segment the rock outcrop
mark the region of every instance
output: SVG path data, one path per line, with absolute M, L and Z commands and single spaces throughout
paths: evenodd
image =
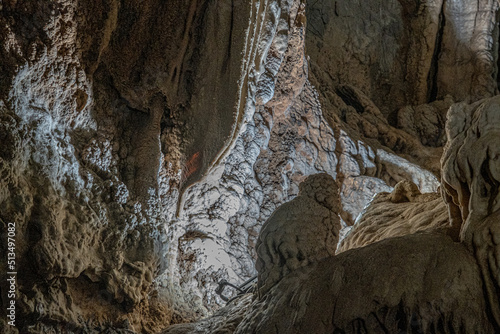
M 233 142 L 232 137 L 242 128 L 248 95 L 254 90 L 268 50 L 258 37 L 268 27 L 253 19 L 241 20 L 233 17 L 255 17 L 263 11 L 244 5 L 149 1 L 138 6 L 134 1 L 105 1 L 101 2 L 63 0 L 51 2 L 9 1 L 0 3 L 0 62 L 2 69 L 0 85 L 0 171 L 0 215 L 2 236 L 6 235 L 9 224 L 16 224 L 17 328 L 22 332 L 42 332 L 54 328 L 100 332 L 105 327 L 138 331 L 154 332 L 171 321 L 197 317 L 195 312 L 182 314 L 182 296 L 177 290 L 159 289 L 154 281 L 169 265 L 166 257 L 169 223 L 175 215 L 179 195 L 191 184 L 199 180 Z M 2 303 L 6 302 L 6 256 L 1 259 Z M 2 238 L 2 254 L 6 253 L 6 238 Z M 6 320 L 2 306 L 1 323 Z
M 446 131 L 448 141 L 442 159 L 442 171 L 443 195 L 447 204 L 451 222 L 460 232 L 460 238 L 475 255 L 480 266 L 489 301 L 489 306 L 499 328 L 500 326 L 500 259 L 498 255 L 500 251 L 499 191 L 500 179 L 500 151 L 498 147 L 497 140 L 500 133 L 500 98 L 494 97 L 471 105 L 461 104 L 455 105 L 449 110 Z
M 412 234 L 419 232 L 439 232 L 458 238 L 458 233 L 453 233 L 449 219 L 447 207 L 438 193 L 421 194 L 416 185 L 410 181 L 400 181 L 391 193 L 378 193 L 370 204 L 361 214 L 355 224 L 347 233 L 338 245 L 337 253 L 351 249 L 362 247 L 378 241 L 390 238 Z
M 443 99 L 448 95 L 456 101 L 473 101 L 492 96 L 498 92 L 495 43 L 498 26 L 496 14 L 499 5 L 496 1 L 482 0 L 474 2 L 441 0 L 426 0 L 417 2 L 392 0 L 370 2 L 342 0 L 335 1 L 319 0 L 308 5 L 308 53 L 311 57 L 311 67 L 313 82 L 327 98 L 335 93 L 335 86 L 349 84 L 363 91 L 381 110 L 383 114 L 391 119 L 401 107 L 408 105 L 416 106 Z
M 486 302 L 483 297 L 483 286 L 478 266 L 474 258 L 463 245 L 455 243 L 447 236 L 428 234 L 414 234 L 414 235 L 389 239 L 358 249 L 353 249 L 298 270 L 286 276 L 259 301 L 255 302 L 247 313 L 235 332 L 239 334 L 250 333 L 343 333 L 378 332 L 397 333 L 401 332 L 442 333 L 494 333 L 494 328 L 486 310 Z
M 300 188 L 298 196 L 278 208 L 263 225 L 256 244 L 258 280 L 257 289 L 260 296 L 266 295 L 267 291 L 288 274 L 300 268 L 334 255 L 337 247 L 340 228 L 340 219 L 338 215 L 340 204 L 337 185 L 331 176 L 323 173 L 310 176 L 300 184 Z
M 444 333 L 465 332 L 491 333 L 499 330 L 499 266 L 497 255 L 500 249 L 498 238 L 498 210 L 495 206 L 498 199 L 497 160 L 498 152 L 493 143 L 499 134 L 500 100 L 496 97 L 470 105 L 458 104 L 449 109 L 447 124 L 447 142 L 442 161 L 443 196 L 449 209 L 449 217 L 443 217 L 444 208 L 442 200 L 434 195 L 423 196 L 412 182 L 399 182 L 392 194 L 379 194 L 368 208 L 357 225 L 340 245 L 340 254 L 290 273 L 253 304 L 235 332 L 329 333 L 333 332 L 354 333 L 365 331 Z M 443 231 L 451 235 L 462 242 L 455 243 Z M 414 205 L 410 210 L 404 207 L 405 203 Z M 442 230 L 440 234 L 434 234 L 437 230 Z
M 10 251 L 7 236 L 15 226 L 16 326 L 6 325 L 7 257 L 0 258 L 0 332 L 28 333 L 47 332 L 157 332 L 170 325 L 217 314 L 198 323 L 173 326 L 172 331 L 243 332 L 277 327 L 282 331 L 302 331 L 308 323 L 312 331 L 334 330 L 355 331 L 364 327 L 389 331 L 500 331 L 498 193 L 498 102 L 499 4 L 491 0 L 353 1 L 252 0 L 248 2 L 224 1 L 84 0 L 28 1 L 4 0 L 0 8 L 0 255 Z M 224 303 L 215 291 L 219 279 L 240 283 L 259 273 L 259 297 L 244 296 L 214 314 Z M 360 299 L 356 290 L 374 301 L 345 309 L 346 301 Z M 334 256 L 337 239 L 350 228 L 349 233 Z M 463 300 L 475 298 L 468 319 Z M 440 185 L 444 203 L 435 193 Z M 274 318 L 273 313 L 294 317 Z
M 443 199 L 436 194 L 421 194 L 415 184 L 408 182 L 399 182 L 392 193 L 379 194 L 366 210 L 361 219 L 339 247 L 340 254 L 335 255 L 328 251 L 328 232 L 313 235 L 296 232 L 309 224 L 309 231 L 322 231 L 332 221 L 331 215 L 321 220 L 315 219 L 326 207 L 317 203 L 330 199 L 326 212 L 338 206 L 336 186 L 326 174 L 312 175 L 301 184 L 301 191 L 295 199 L 279 207 L 263 226 L 257 245 L 259 277 L 256 292 L 238 298 L 214 316 L 194 324 L 174 326 L 163 333 L 202 333 L 211 331 L 215 333 L 336 333 L 382 332 L 465 333 L 492 333 L 498 329 L 493 304 L 499 302 L 486 297 L 494 283 L 485 284 L 483 251 L 476 254 L 469 250 L 466 243 L 454 242 L 449 236 L 457 236 L 451 226 Z M 491 274 L 496 269 L 491 262 L 487 264 Z M 303 212 L 298 220 L 296 212 Z M 302 252 L 302 261 L 296 261 Z M 483 249 L 493 251 L 483 245 Z

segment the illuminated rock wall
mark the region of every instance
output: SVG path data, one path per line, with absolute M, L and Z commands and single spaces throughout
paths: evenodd
M 496 238 L 485 235 L 496 208 L 493 135 L 484 134 L 477 151 L 467 133 L 495 121 L 486 105 L 466 104 L 498 94 L 498 2 L 490 1 L 467 2 L 455 0 L 408 2 L 315 1 L 307 4 L 298 0 L 275 1 L 269 0 L 210 2 L 194 0 L 102 1 L 6 1 L 0 4 L 0 191 L 1 253 L 7 253 L 6 233 L 9 223 L 16 223 L 17 317 L 19 332 L 70 331 L 102 332 L 107 329 L 154 333 L 172 324 L 209 315 L 224 304 L 214 291 L 221 278 L 237 283 L 257 274 L 255 249 L 260 229 L 276 208 L 298 196 L 299 184 L 311 174 L 325 172 L 334 178 L 340 193 L 341 237 L 350 229 L 345 248 L 362 246 L 389 237 L 445 226 L 444 206 L 435 195 L 442 178 L 452 226 L 450 234 L 474 248 L 480 265 L 488 287 L 489 305 L 498 319 L 494 295 L 498 290 L 497 264 L 494 259 Z M 364 208 L 378 192 L 390 192 L 403 180 L 412 181 L 423 195 L 409 196 L 407 203 L 377 198 L 370 210 Z M 380 220 L 376 204 L 399 213 L 420 228 L 396 221 L 390 226 Z M 0 329 L 5 332 L 6 291 L 6 257 L 2 257 Z M 453 150 L 464 145 L 479 156 L 452 158 Z M 439 220 L 414 212 L 433 205 Z M 352 255 L 346 263 L 354 267 L 364 256 Z M 467 159 L 477 159 L 470 172 L 462 166 Z M 441 172 L 440 159 L 446 142 L 448 152 Z M 447 108 L 451 106 L 454 111 L 445 130 Z M 448 179 L 457 164 L 461 174 Z M 360 225 L 351 228 L 361 212 Z M 469 215 L 466 203 L 475 204 Z M 230 323 L 235 324 L 242 319 L 238 315 Z M 490 154 L 479 155 L 487 146 Z M 387 253 L 376 250 L 380 259 Z

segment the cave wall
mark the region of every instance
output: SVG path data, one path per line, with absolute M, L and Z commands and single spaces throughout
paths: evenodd
M 308 53 L 311 57 L 311 65 L 317 87 L 324 93 L 328 91 L 334 92 L 338 84 L 350 84 L 362 90 L 381 110 L 385 116 L 394 121 L 395 113 L 402 107 L 408 105 L 416 106 L 443 99 L 448 95 L 456 101 L 474 101 L 497 94 L 497 43 L 498 27 L 496 15 L 498 8 L 497 2 L 487 0 L 475 2 L 436 0 L 417 1 L 393 0 L 384 2 L 340 1 L 316 1 L 310 4 L 308 19 Z
M 174 298 L 159 296 L 152 281 L 167 266 L 164 254 L 167 235 L 165 226 L 174 215 L 178 194 L 203 175 L 241 125 L 248 87 L 264 52 L 257 43 L 245 45 L 248 24 L 253 24 L 249 6 L 235 6 L 231 3 L 206 3 L 182 1 L 138 3 L 114 1 L 87 2 L 83 1 L 8 1 L 1 4 L 1 138 L 1 181 L 0 216 L 2 223 L 2 253 L 6 253 L 7 224 L 16 223 L 17 327 L 21 332 L 42 332 L 48 329 L 101 331 L 108 327 L 153 332 L 169 323 L 174 316 L 171 305 L 176 303 Z M 7 305 L 6 272 L 2 270 L 2 305 Z M 2 258 L 2 269 L 8 258 Z M 247 18 L 235 21 L 234 16 Z M 240 56 L 247 49 L 247 57 Z
M 172 322 L 192 320 L 209 314 L 224 304 L 214 291 L 221 278 L 237 283 L 255 275 L 255 248 L 260 228 L 276 208 L 298 196 L 299 184 L 309 175 L 323 171 L 335 178 L 340 190 L 340 214 L 345 233 L 377 192 L 391 192 L 400 181 L 411 180 L 422 193 L 436 192 L 441 178 L 440 156 L 451 135 L 444 131 L 447 110 L 454 102 L 472 102 L 498 94 L 498 2 L 482 0 L 476 3 L 447 0 L 369 2 L 343 1 L 254 0 L 246 3 L 223 1 L 94 1 L 61 0 L 48 2 L 6 1 L 0 6 L 0 170 L 0 216 L 3 251 L 8 222 L 15 222 L 18 281 L 18 320 L 21 331 L 42 331 L 50 328 L 99 331 L 109 327 L 154 333 Z M 458 220 L 456 207 L 449 214 L 456 230 L 467 215 Z M 6 305 L 6 275 L 2 272 L 2 305 Z M 498 278 L 491 282 L 491 292 L 498 288 Z
M 391 193 L 379 193 L 360 216 L 359 220 L 338 244 L 340 196 L 332 177 L 325 173 L 312 175 L 301 183 L 298 196 L 278 207 L 264 224 L 256 245 L 258 278 L 254 289 L 240 295 L 212 316 L 198 322 L 168 327 L 162 334 L 221 332 L 230 333 L 364 333 L 369 332 L 406 333 L 497 333 L 500 328 L 499 314 L 498 217 L 498 150 L 495 144 L 498 137 L 498 118 L 500 114 L 500 99 L 496 96 L 472 104 L 462 103 L 453 105 L 448 112 L 446 131 L 447 140 L 442 159 L 442 198 L 439 193 L 422 194 L 412 181 L 400 181 Z

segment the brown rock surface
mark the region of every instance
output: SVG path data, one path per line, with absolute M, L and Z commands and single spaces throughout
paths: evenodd
M 362 1 L 339 0 L 335 2 L 320 0 L 308 5 L 308 53 L 311 57 L 311 68 L 314 78 L 313 82 L 324 95 L 334 93 L 338 85 L 351 85 L 361 90 L 380 107 L 385 116 L 391 115 L 403 106 L 424 104 L 450 95 L 456 100 L 476 100 L 497 94 L 496 80 L 497 72 L 495 65 L 497 57 L 492 43 L 497 33 L 497 2 L 485 0 L 475 2 L 438 0 L 412 1 L 373 1 L 368 4 Z
M 155 333 L 172 323 L 188 321 L 212 314 L 225 303 L 214 293 L 218 281 L 224 278 L 236 283 L 258 274 L 254 264 L 259 230 L 277 208 L 288 202 L 264 228 L 261 239 L 272 243 L 262 254 L 282 256 L 273 268 L 278 273 L 252 302 L 248 296 L 198 324 L 175 326 L 177 331 L 234 331 L 244 316 L 243 308 L 253 307 L 240 329 L 271 325 L 302 329 L 302 323 L 287 324 L 263 311 L 256 319 L 256 311 L 274 307 L 265 300 L 299 306 L 302 292 L 312 294 L 333 322 L 346 331 L 362 330 L 363 321 L 352 322 L 356 315 L 372 328 L 386 310 L 386 328 L 444 332 L 455 330 L 499 331 L 498 193 L 497 150 L 499 98 L 453 105 L 446 121 L 445 112 L 455 102 L 471 102 L 498 94 L 498 2 L 454 0 L 396 1 L 299 1 L 253 0 L 249 2 L 154 0 L 55 1 L 7 0 L 0 3 L 0 252 L 6 254 L 8 227 L 16 223 L 17 328 L 6 326 L 6 256 L 0 258 L 0 332 Z M 299 192 L 299 184 L 311 174 L 328 173 L 339 187 L 340 205 L 333 210 Z M 447 224 L 442 202 L 434 195 L 440 178 L 454 237 L 461 230 L 461 240 L 479 263 L 487 303 L 481 297 L 476 265 L 460 244 L 452 244 L 445 236 L 417 235 L 379 241 L 390 236 L 440 229 Z M 394 191 L 391 195 L 378 195 L 342 246 L 348 248 L 379 242 L 326 259 L 319 259 L 333 254 L 338 228 L 337 213 L 343 226 L 351 225 L 376 193 Z M 367 303 L 344 313 L 345 306 L 358 290 L 382 304 Z M 317 261 L 341 268 L 349 282 L 338 281 L 338 271 L 309 263 Z M 460 324 L 466 298 L 478 299 L 469 309 L 471 316 Z M 303 212 L 310 212 L 315 230 L 296 231 L 308 221 Z M 458 288 L 455 296 L 442 297 L 443 284 Z M 310 281 L 320 290 L 303 290 L 297 285 Z M 298 311 L 296 320 L 316 309 L 317 305 Z M 404 253 L 402 260 L 390 257 L 397 249 Z M 416 284 L 405 287 L 399 273 Z M 418 187 L 398 185 L 408 179 Z M 394 309 L 402 322 L 392 323 Z M 329 291 L 333 305 L 320 292 Z M 411 311 L 426 317 L 414 320 Z M 283 305 L 275 314 L 291 310 Z M 386 281 L 398 287 L 391 292 Z M 442 166 L 439 162 L 446 141 Z M 454 258 L 446 264 L 442 257 Z
M 377 332 L 396 333 L 403 332 L 418 333 L 493 333 L 494 329 L 487 314 L 479 270 L 475 260 L 463 245 L 455 243 L 445 235 L 415 234 L 390 239 L 358 249 L 351 250 L 300 269 L 286 276 L 261 299 L 255 302 L 234 333 L 348 333 Z
M 334 152 L 335 144 L 334 135 L 322 115 L 314 89 L 307 80 L 307 66 L 304 50 L 304 4 L 296 1 L 281 3 L 280 11 L 273 13 L 280 18 L 275 35 L 271 36 L 268 56 L 266 60 L 264 73 L 257 85 L 255 105 L 249 102 L 248 111 L 253 117 L 249 118 L 243 130 L 236 138 L 233 149 L 205 178 L 186 191 L 184 199 L 180 204 L 179 217 L 171 222 L 171 240 L 169 252 L 173 262 L 164 279 L 177 281 L 181 290 L 189 296 L 189 306 L 205 314 L 225 303 L 215 294 L 218 281 L 224 279 L 235 282 L 242 282 L 255 274 L 254 258 L 255 254 L 254 248 L 260 227 L 278 205 L 296 196 L 299 182 L 307 175 L 325 170 L 334 175 L 336 159 Z M 279 7 L 274 3 L 265 7 L 270 11 L 276 11 Z
M 340 225 L 338 214 L 340 204 L 339 199 L 338 188 L 333 179 L 330 175 L 324 173 L 309 176 L 300 185 L 299 194 L 291 201 L 284 204 L 275 210 L 262 227 L 256 246 L 257 257 L 256 266 L 258 273 L 258 295 L 263 296 L 273 286 L 287 275 L 295 270 L 334 255 L 337 247 Z
M 447 203 L 451 222 L 454 227 L 459 230 L 461 239 L 475 255 L 480 266 L 487 291 L 490 309 L 499 327 L 500 325 L 500 250 L 499 197 L 500 171 L 498 140 L 500 133 L 500 97 L 495 97 L 470 104 L 458 104 L 449 109 L 446 131 L 448 140 L 442 159 L 442 172 L 443 196 Z
M 0 86 L 0 171 L 0 212 L 2 239 L 1 248 L 4 253 L 8 223 L 16 223 L 17 316 L 18 328 L 22 333 L 48 331 L 51 327 L 100 332 L 105 327 L 138 331 L 154 332 L 172 321 L 174 305 L 182 305 L 182 298 L 175 300 L 167 289 L 157 292 L 153 281 L 166 266 L 164 245 L 167 238 L 165 227 L 175 212 L 177 197 L 183 188 L 201 178 L 240 126 L 250 84 L 256 84 L 255 66 L 261 66 L 267 50 L 256 40 L 247 43 L 245 36 L 249 24 L 258 25 L 256 35 L 266 28 L 251 20 L 236 20 L 233 16 L 250 17 L 251 7 L 243 5 L 148 1 L 139 6 L 134 2 L 105 1 L 101 2 L 61 0 L 52 2 L 8 1 L 0 3 L 0 63 L 2 67 Z M 5 269 L 7 258 L 1 260 L 2 305 L 6 305 Z M 173 320 L 193 316 L 188 310 Z M 240 55 L 245 48 L 247 56 Z M 2 324 L 5 319 L 2 306 Z
M 350 249 L 362 247 L 378 241 L 390 238 L 412 234 L 419 232 L 440 232 L 444 234 L 451 234 L 451 227 L 446 206 L 443 200 L 439 194 L 432 193 L 428 194 L 421 194 L 416 185 L 409 181 L 401 181 L 395 187 L 392 193 L 381 193 L 377 194 L 370 204 L 361 214 L 355 224 L 341 241 L 338 248 L 337 252 L 342 252 Z

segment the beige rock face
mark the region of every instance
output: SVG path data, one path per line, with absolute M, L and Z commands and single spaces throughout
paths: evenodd
M 455 101 L 474 101 L 497 94 L 497 49 L 498 20 L 495 14 L 499 3 L 492 1 L 481 1 L 477 2 L 429 0 L 416 3 L 409 1 L 390 1 L 365 3 L 361 1 L 319 1 L 308 4 L 307 52 L 310 57 L 310 81 L 318 89 L 323 112 L 331 124 L 339 124 L 355 142 L 359 140 L 374 149 L 388 149 L 438 176 L 440 172 L 439 160 L 445 139 L 443 130 L 448 107 Z M 367 164 L 359 164 L 361 173 L 355 178 L 349 175 L 343 175 L 344 169 L 340 169 L 340 183 L 345 184 L 347 189 L 342 189 L 344 206 L 348 209 L 341 216 L 351 226 L 358 212 L 353 198 L 361 199 L 359 193 L 372 194 L 382 191 L 391 191 L 370 177 L 382 178 L 391 188 L 402 179 L 415 180 L 409 175 L 391 180 L 392 176 L 405 169 L 398 165 L 389 172 L 377 163 L 376 174 Z
M 499 206 L 499 197 L 498 190 L 500 182 L 498 138 L 500 134 L 500 99 L 497 97 L 483 100 L 471 105 L 459 104 L 452 107 L 449 111 L 446 131 L 448 140 L 442 160 L 443 169 L 442 173 L 443 195 L 447 203 L 451 222 L 460 232 L 461 239 L 474 253 L 480 266 L 489 298 L 491 310 L 498 324 L 500 324 L 500 264 L 498 255 L 500 251 Z
M 180 182 L 183 189 L 199 179 L 218 156 L 220 149 L 230 142 L 235 130 L 235 121 L 243 117 L 247 85 L 252 81 L 247 74 L 242 76 L 242 70 L 250 71 L 248 64 L 261 63 L 260 57 L 265 57 L 263 50 L 251 50 L 257 46 L 250 45 L 245 49 L 245 32 L 248 22 L 233 19 L 236 17 L 249 17 L 252 9 L 245 5 L 234 7 L 231 3 L 203 5 L 199 2 L 186 3 L 177 1 L 165 2 L 151 0 L 138 7 L 136 1 L 110 1 L 105 3 L 80 3 L 79 8 L 84 14 L 78 23 L 79 31 L 78 40 L 85 70 L 101 82 L 110 83 L 120 98 L 124 100 L 129 113 L 136 113 L 137 133 L 132 132 L 131 150 L 135 158 L 134 170 L 130 171 L 129 181 L 146 193 L 148 186 L 156 187 L 159 161 L 163 158 L 167 161 L 166 169 L 175 174 L 181 169 L 181 179 L 170 182 Z M 147 168 L 154 163 L 156 168 Z
M 252 0 L 244 3 L 236 1 L 87 0 L 26 1 L 4 0 L 0 4 L 0 252 L 6 254 L 8 224 L 16 223 L 17 328 L 6 326 L 6 257 L 0 257 L 0 332 L 55 333 L 156 333 L 171 324 L 216 314 L 217 319 L 173 327 L 172 331 L 229 332 L 278 327 L 283 331 L 334 330 L 315 326 L 325 321 L 347 332 L 371 328 L 375 330 L 500 332 L 498 209 L 498 98 L 453 105 L 446 121 L 445 113 L 454 102 L 472 102 L 498 94 L 498 1 L 347 1 Z M 257 274 L 255 262 L 259 255 L 260 298 L 245 297 L 214 314 L 224 304 L 214 291 L 221 278 L 237 283 Z M 340 226 L 352 225 L 375 194 L 380 193 L 341 246 L 342 250 L 359 247 L 333 257 Z M 440 178 L 449 216 L 435 194 Z M 438 229 L 467 245 L 453 244 L 444 234 L 432 235 Z M 463 300 L 469 300 L 470 317 L 465 320 Z M 416 233 L 399 239 L 382 239 Z M 367 295 L 373 303 L 360 302 Z M 382 326 L 373 321 L 385 317 Z
M 308 52 L 311 57 L 313 82 L 324 93 L 335 93 L 336 86 L 349 84 L 361 90 L 380 107 L 384 115 L 391 115 L 404 105 L 421 105 L 449 95 L 456 100 L 476 100 L 494 95 L 498 91 L 496 85 L 496 56 L 493 42 L 498 31 L 496 13 L 499 4 L 495 1 L 482 0 L 476 2 L 439 0 L 411 1 L 375 1 L 368 4 L 360 0 L 355 1 L 341 0 L 335 2 L 320 0 L 309 4 L 308 15 Z
M 158 290 L 154 279 L 167 268 L 166 248 L 168 225 L 175 213 L 178 194 L 190 184 L 199 180 L 240 129 L 249 95 L 253 101 L 258 80 L 268 51 L 262 38 L 245 39 L 251 23 L 257 38 L 266 27 L 253 18 L 263 11 L 243 5 L 148 1 L 139 6 L 134 2 L 105 1 L 101 2 L 61 0 L 53 2 L 25 2 L 9 1 L 0 3 L 0 62 L 2 69 L 0 88 L 0 210 L 2 255 L 6 252 L 7 224 L 16 223 L 17 312 L 18 330 L 24 333 L 57 330 L 100 332 L 106 328 L 150 332 L 155 332 L 169 323 L 195 314 L 173 315 L 174 305 L 183 305 L 182 297 L 170 297 L 179 291 Z M 2 303 L 8 302 L 4 298 L 6 275 L 2 268 Z M 3 306 L 0 312 L 2 327 L 6 318 Z M 2 257 L 0 263 L 4 269 L 8 258 Z
M 437 64 L 436 88 L 438 97 L 443 97 L 447 94 L 451 94 L 457 101 L 475 101 L 498 94 L 498 69 L 496 64 L 498 60 L 498 48 L 493 41 L 498 37 L 498 23 L 497 12 L 500 4 L 495 1 L 482 0 L 474 2 L 450 1 L 444 0 L 442 16 L 444 26 L 442 30 L 442 36 L 440 54 Z
M 422 195 L 415 184 L 407 181 L 398 183 L 392 193 L 378 195 L 354 228 L 350 242 L 343 243 L 343 252 L 337 255 L 322 251 L 323 246 L 336 246 L 318 239 L 318 235 L 296 234 L 307 225 L 323 237 L 322 228 L 328 219 L 318 226 L 315 213 L 325 204 L 324 199 L 331 199 L 329 209 L 338 206 L 336 186 L 327 174 L 309 176 L 301 185 L 301 191 L 295 199 L 279 207 L 264 225 L 257 244 L 259 277 L 256 291 L 252 303 L 248 294 L 231 303 L 214 316 L 193 324 L 173 326 L 163 333 L 336 333 L 382 332 L 489 333 L 496 330 L 494 315 L 490 313 L 491 301 L 483 297 L 488 288 L 481 276 L 482 267 L 463 243 L 454 242 L 445 232 L 449 229 L 448 218 L 443 200 L 436 194 Z M 308 260 L 298 263 L 295 257 L 302 252 Z M 302 221 L 297 219 L 295 212 L 301 212 Z M 312 244 L 321 246 L 313 251 Z M 305 246 L 299 241 L 309 241 Z M 355 237 L 365 236 L 364 240 Z
M 291 201 L 284 204 L 277 209 L 263 225 L 256 246 L 257 258 L 256 267 L 258 274 L 258 294 L 263 297 L 269 289 L 291 272 L 297 269 L 334 255 L 337 247 L 340 225 L 338 214 L 340 205 L 339 200 L 338 188 L 331 176 L 327 174 L 316 174 L 309 177 L 300 184 L 300 190 L 298 196 Z
M 341 333 L 380 332 L 397 333 L 401 332 L 446 333 L 493 333 L 494 329 L 487 315 L 480 272 L 475 260 L 463 245 L 455 243 L 444 235 L 416 234 L 408 236 L 389 239 L 363 248 L 351 250 L 300 269 L 288 275 L 272 288 L 262 300 L 255 302 L 234 333 Z
M 421 194 L 416 185 L 409 181 L 401 181 L 395 187 L 392 193 L 378 193 L 373 200 L 360 216 L 355 224 L 340 243 L 337 252 L 342 252 L 350 249 L 362 247 L 375 242 L 385 239 L 412 234 L 419 232 L 439 232 L 446 234 L 453 235 L 449 221 L 447 208 L 440 195 L 434 193 L 428 194 Z
M 75 328 L 82 326 L 81 319 L 96 316 L 86 324 L 91 329 L 112 316 L 118 323 L 126 320 L 126 312 L 139 305 L 149 293 L 155 273 L 161 262 L 157 254 L 161 247 L 157 208 L 128 187 L 118 171 L 123 165 L 118 157 L 120 142 L 116 124 L 103 114 L 103 104 L 93 89 L 93 81 L 81 58 L 81 50 L 77 44 L 78 30 L 76 23 L 77 4 L 69 0 L 55 3 L 35 3 L 25 4 L 10 2 L 2 5 L 2 64 L 10 64 L 8 75 L 2 77 L 0 111 L 2 144 L 1 148 L 0 215 L 2 226 L 2 254 L 6 253 L 6 235 L 8 224 L 15 224 L 17 287 L 17 327 L 21 332 L 42 331 L 44 321 L 53 321 Z M 0 260 L 5 269 L 7 257 Z M 2 281 L 5 282 L 6 271 L 2 270 Z
M 299 183 L 309 174 L 324 171 L 335 175 L 336 162 L 334 133 L 322 115 L 316 92 L 307 80 L 307 66 L 304 50 L 305 27 L 303 23 L 305 12 L 304 4 L 295 1 L 281 3 L 281 7 L 269 4 L 266 8 L 280 18 L 275 35 L 270 36 L 269 56 L 266 60 L 265 71 L 258 83 L 255 105 L 248 105 L 254 116 L 245 124 L 244 130 L 236 137 L 233 149 L 204 179 L 186 191 L 178 218 L 171 222 L 172 238 L 169 251 L 173 263 L 166 274 L 165 283 L 173 277 L 178 280 L 182 292 L 189 296 L 189 307 L 205 313 L 218 307 L 224 303 L 215 293 L 218 281 L 224 278 L 233 282 L 243 281 L 256 274 L 254 262 L 255 254 L 254 248 L 261 225 L 281 203 L 288 201 L 297 195 Z
M 463 245 L 452 242 L 447 234 L 457 239 L 457 225 L 453 222 L 455 215 L 447 217 L 443 201 L 436 195 L 423 195 L 419 192 L 436 192 L 441 167 L 438 161 L 446 138 L 443 134 L 446 110 L 454 101 L 473 100 L 496 93 L 495 51 L 491 44 L 479 42 L 495 40 L 496 3 L 478 3 L 427 1 L 418 5 L 408 2 L 391 2 L 367 5 L 351 1 L 326 2 L 318 1 L 309 7 L 308 52 L 311 56 L 310 80 L 318 90 L 324 116 L 335 133 L 336 173 L 342 196 L 342 217 L 349 223 L 354 222 L 361 201 L 368 201 L 371 194 L 397 187 L 392 194 L 379 196 L 357 232 L 353 230 L 352 247 L 374 244 L 348 251 L 315 264 L 290 271 L 283 259 L 271 280 L 261 276 L 261 297 L 256 298 L 236 332 L 241 333 L 263 332 L 315 333 L 375 331 L 398 332 L 494 332 L 497 328 L 489 308 L 496 308 L 494 280 L 485 285 L 490 297 L 485 301 L 480 267 Z M 270 139 L 269 151 L 265 146 L 254 166 L 258 184 L 246 183 L 252 196 L 243 193 L 241 210 L 233 222 L 244 227 L 251 219 L 240 220 L 248 207 L 261 221 L 266 214 L 256 213 L 255 204 L 265 203 L 264 209 L 269 213 L 281 202 L 294 196 L 292 187 L 285 177 L 297 161 L 280 154 L 283 150 L 271 149 L 276 142 Z M 278 125 L 268 129 L 279 132 L 277 138 L 288 148 L 295 138 L 279 118 L 259 117 L 254 125 L 264 120 L 269 124 L 278 119 Z M 273 198 L 260 203 L 258 194 L 263 185 L 275 184 L 280 191 L 262 191 L 263 198 Z M 481 267 L 495 273 L 494 254 L 486 263 L 483 251 Z M 269 165 L 283 169 L 281 175 L 272 178 L 264 171 Z M 457 72 L 446 62 L 459 59 L 463 71 Z M 262 258 L 272 259 L 271 254 L 282 254 L 272 245 Z M 276 228 L 276 239 L 270 234 L 271 245 L 286 237 Z M 292 112 L 298 109 L 288 100 L 280 100 L 274 97 L 278 106 L 292 105 Z M 324 26 L 319 38 L 311 26 L 316 23 Z M 427 231 L 399 238 L 388 238 L 417 231 Z M 411 184 L 396 184 L 406 179 L 418 185 L 419 191 Z M 482 57 L 462 57 L 469 50 Z M 297 148 L 286 151 L 288 157 L 298 152 Z M 273 225 L 287 227 L 287 223 L 275 221 Z M 493 254 L 493 246 L 482 247 Z M 283 252 L 285 259 L 294 252 Z M 458 37 L 469 36 L 457 44 Z M 291 112 L 292 119 L 302 114 Z M 268 237 L 264 226 L 262 238 Z M 274 153 L 269 159 L 266 150 Z M 428 233 L 439 229 L 441 234 Z M 471 308 L 470 300 L 478 301 Z M 286 70 L 278 75 L 286 77 Z
M 435 173 L 439 172 L 439 164 L 435 164 L 441 154 L 441 150 L 437 148 L 424 146 L 422 140 L 418 137 L 394 127 L 389 122 L 374 102 L 360 90 L 352 86 L 344 85 L 337 89 L 340 99 L 336 98 L 332 107 L 340 110 L 341 120 L 345 122 L 346 129 L 352 131 L 362 136 L 376 147 L 382 147 L 399 153 L 423 166 Z M 438 126 L 442 127 L 445 122 L 436 122 Z M 445 106 L 446 111 L 447 102 L 442 102 Z M 436 110 L 434 116 L 440 114 Z M 422 125 L 417 122 L 417 126 Z

